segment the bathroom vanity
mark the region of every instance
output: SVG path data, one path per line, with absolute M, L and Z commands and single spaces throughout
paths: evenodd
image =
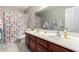
M 49 37 L 47 35 L 44 35 L 44 33 L 37 33 L 37 32 L 33 32 L 33 31 L 26 31 L 25 35 L 26 33 L 25 44 L 26 44 L 26 46 L 28 46 L 29 49 L 30 49 L 31 51 L 33 51 L 33 52 L 74 52 L 75 50 L 71 48 L 70 46 L 72 46 L 72 45 L 70 45 L 68 46 L 69 43 L 66 41 L 65 42 L 63 41 L 64 39 L 63 40 L 61 39 L 61 41 L 60 41 L 60 37 L 59 40 L 57 40 L 58 38 L 57 39 L 55 37 Z M 71 44 L 71 42 L 70 43 Z M 63 43 L 62 42 L 63 42 Z M 67 43 L 68 43 L 68 44 Z

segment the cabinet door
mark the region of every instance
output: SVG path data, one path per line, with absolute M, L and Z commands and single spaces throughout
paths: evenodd
M 25 44 L 28 45 L 29 45 L 29 39 L 27 37 L 25 40 Z
M 30 49 L 33 51 L 35 51 L 35 41 L 34 41 L 30 39 Z
M 53 52 L 54 50 L 54 45 L 51 43 L 49 43 L 48 50 L 49 48 L 49 52 Z
M 49 43 L 49 51 L 56 52 L 72 52 L 72 50 L 67 49 L 58 45 L 51 43 Z
M 34 42 L 35 40 L 35 36 L 31 35 L 30 36 L 30 40 L 31 38 Z
M 48 50 L 42 46 L 38 44 L 36 44 L 36 51 L 39 52 L 47 52 Z
M 29 46 L 29 34 L 26 34 L 25 43 L 25 44 Z
M 37 38 L 36 37 L 36 42 L 43 46 L 44 47 L 48 48 L 48 42 L 43 39 Z

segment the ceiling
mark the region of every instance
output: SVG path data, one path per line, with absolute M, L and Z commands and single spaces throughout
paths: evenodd
M 11 10 L 23 11 L 27 10 L 29 7 L 30 6 L 0 6 L 0 8 L 13 9 Z

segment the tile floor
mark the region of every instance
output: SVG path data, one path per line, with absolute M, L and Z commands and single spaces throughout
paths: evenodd
M 0 43 L 0 52 L 30 52 L 30 51 L 25 45 L 24 40 L 22 40 L 22 41 L 17 43 L 16 41 L 16 43 L 12 42 L 4 43 Z
M 17 43 L 17 47 L 20 52 L 32 52 L 27 48 L 29 47 L 25 46 L 25 40 L 23 40 L 25 39 L 21 40 L 21 42 L 17 42 L 16 45 Z
M 7 42 L 9 43 L 0 43 L 0 52 L 18 52 L 19 51 L 15 43 L 11 42 Z

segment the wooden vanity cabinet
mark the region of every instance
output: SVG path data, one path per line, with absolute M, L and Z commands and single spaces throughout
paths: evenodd
M 30 51 L 39 52 L 75 52 L 71 50 L 63 47 L 61 46 L 50 42 L 40 38 L 30 34 L 26 33 L 25 43 L 29 48 L 30 49 L 32 50 Z
M 30 47 L 31 51 L 35 52 L 36 51 L 36 47 L 35 40 L 34 42 L 31 38 L 30 41 Z
M 25 43 L 29 48 L 30 43 L 29 38 L 29 34 L 25 33 L 26 35 L 25 39 Z
M 36 38 L 36 51 L 39 52 L 47 52 L 48 50 L 48 42 L 40 38 Z
M 48 42 L 47 41 L 40 38 L 36 38 L 36 43 L 37 43 L 41 45 L 46 48 L 48 48 Z
M 35 36 L 31 35 L 30 34 L 30 39 L 34 41 L 35 41 Z
M 53 43 L 50 43 L 49 41 L 49 52 L 74 52 L 72 50 L 62 47 Z
M 36 50 L 36 41 L 35 36 L 31 35 L 30 36 L 29 40 L 30 38 L 30 48 L 34 53 Z
M 36 44 L 36 52 L 48 52 L 48 49 L 39 44 Z

